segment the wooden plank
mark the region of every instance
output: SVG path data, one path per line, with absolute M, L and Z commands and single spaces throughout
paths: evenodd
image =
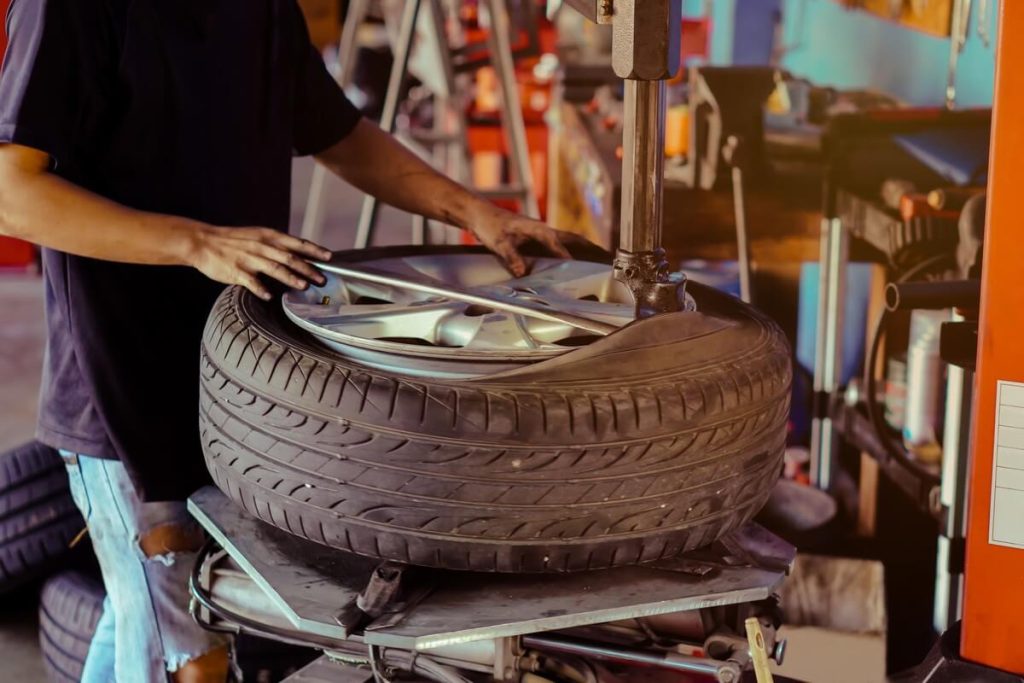
M 879 474 L 879 464 L 870 454 L 862 452 L 860 462 L 859 501 L 857 519 L 857 534 L 866 537 L 874 537 L 877 527 L 877 505 Z M 885 301 L 886 273 L 882 266 L 877 265 L 872 268 L 871 287 L 868 300 L 865 351 L 870 349 L 876 327 L 884 309 Z M 884 346 L 872 370 L 876 377 L 884 376 L 885 364 Z
M 862 452 L 860 458 L 859 499 L 856 531 L 858 536 L 867 537 L 874 537 L 877 529 L 877 505 L 879 474 L 879 464 L 869 453 Z

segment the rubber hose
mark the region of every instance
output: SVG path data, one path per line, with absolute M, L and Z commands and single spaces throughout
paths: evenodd
M 976 309 L 980 304 L 980 280 L 957 280 L 955 281 L 890 283 L 885 290 L 886 306 L 889 311 L 922 309 L 935 310 L 954 308 Z
M 904 449 L 894 441 L 882 416 L 880 407 L 877 400 L 877 378 L 874 370 L 890 315 L 890 311 L 884 311 L 878 323 L 873 339 L 866 368 L 866 403 L 870 421 L 879 440 L 890 457 L 898 462 L 920 480 L 932 486 L 937 485 L 940 480 L 938 475 L 926 469 L 920 464 L 908 457 Z
M 889 310 L 883 310 L 874 333 L 868 358 L 864 370 L 868 416 L 876 434 L 887 454 L 920 480 L 931 486 L 939 485 L 940 480 L 938 475 L 929 471 L 908 457 L 902 446 L 895 444 L 883 419 L 877 399 L 877 379 L 875 370 L 881 346 L 881 342 L 884 338 L 890 314 Z M 952 264 L 953 256 L 946 254 L 942 254 L 923 261 L 901 275 L 895 282 L 902 284 L 948 262 Z

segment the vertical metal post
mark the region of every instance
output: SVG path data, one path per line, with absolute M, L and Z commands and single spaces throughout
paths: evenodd
M 458 140 L 450 145 L 456 148 L 460 157 L 458 161 L 461 166 L 460 170 L 464 173 L 468 172 L 469 167 L 468 140 L 468 124 L 466 120 L 465 111 L 457 90 L 456 78 L 450 50 L 446 49 L 448 45 L 445 12 L 441 0 L 430 0 L 431 17 L 433 29 L 438 37 L 439 59 L 446 91 L 444 97 L 446 108 L 450 109 L 456 129 L 455 136 Z M 455 177 L 465 177 L 459 174 Z
M 837 441 L 833 422 L 828 413 L 828 401 L 840 386 L 842 369 L 842 343 L 845 306 L 845 287 L 848 252 L 848 237 L 839 218 L 829 215 L 832 211 L 827 211 L 822 223 L 819 289 L 814 386 L 816 413 L 812 426 L 811 461 L 811 481 L 819 489 L 830 490 L 833 480 Z
M 737 235 L 738 262 L 740 282 L 740 298 L 747 303 L 752 303 L 752 277 L 750 247 L 746 216 L 745 192 L 743 184 L 743 169 L 738 165 L 734 165 L 731 170 L 732 180 L 735 218 Z
M 490 29 L 487 33 L 492 62 L 497 72 L 501 91 L 503 126 L 509 148 L 510 167 L 517 186 L 524 190 L 523 213 L 538 219 L 540 214 L 532 173 L 526 131 L 516 77 L 509 16 L 506 0 L 485 0 L 490 20 Z
M 393 65 L 388 84 L 380 125 L 382 129 L 389 133 L 394 133 L 400 100 L 401 90 L 404 84 L 414 40 L 416 27 L 422 0 L 407 0 L 403 13 L 396 45 Z M 370 195 L 365 196 L 356 233 L 355 247 L 360 249 L 369 246 L 375 225 L 379 204 L 376 198 Z
M 358 33 L 368 14 L 370 0 L 351 0 L 344 24 L 339 45 L 339 60 L 340 70 L 337 81 L 343 89 L 350 85 L 353 78 L 358 51 Z M 328 174 L 327 168 L 320 164 L 315 164 L 300 235 L 305 239 L 318 243 L 321 238 L 326 203 L 325 190 Z
M 367 17 L 371 0 L 350 0 L 348 12 L 345 21 L 339 44 L 339 67 L 338 82 L 343 87 L 347 87 L 353 82 L 359 45 L 358 40 L 358 34 Z
M 426 218 L 419 214 L 412 214 L 412 223 L 411 244 L 417 246 L 424 246 L 427 242 L 427 235 L 428 223 Z
M 620 240 L 620 249 L 633 254 L 656 251 L 661 245 L 664 167 L 666 82 L 660 81 L 625 80 L 625 115 Z
M 973 386 L 973 373 L 952 365 L 947 368 L 946 407 L 944 422 L 943 447 L 940 492 L 940 501 L 945 514 L 945 524 L 938 538 L 936 569 L 936 588 L 934 604 L 933 624 L 937 632 L 944 632 L 962 617 L 964 539 L 966 532 L 967 479 L 971 430 L 970 409 Z M 955 315 L 953 321 L 963 320 L 963 316 Z
M 956 102 L 957 93 L 956 82 L 960 56 L 965 46 L 968 35 L 971 11 L 971 0 L 954 0 L 952 13 L 950 48 L 945 96 L 945 102 L 948 109 L 954 109 Z
M 450 126 L 454 126 L 454 132 L 444 149 L 444 172 L 451 177 L 459 179 L 465 183 L 470 177 L 470 163 L 468 143 L 468 124 L 466 117 L 464 103 L 458 91 L 455 72 L 449 43 L 445 9 L 441 0 L 430 0 L 430 7 L 432 28 L 437 37 L 438 57 L 443 77 L 445 92 L 435 98 L 435 133 L 447 133 Z M 443 226 L 437 231 L 426 230 L 429 243 L 450 243 L 448 232 L 458 230 L 449 226 Z M 435 236 L 436 241 L 429 238 Z

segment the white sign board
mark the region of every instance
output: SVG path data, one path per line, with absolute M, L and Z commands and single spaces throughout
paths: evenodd
M 1024 549 L 1024 384 L 999 380 L 997 384 L 997 403 L 994 448 L 992 499 L 990 515 L 990 535 L 989 540 L 991 544 Z

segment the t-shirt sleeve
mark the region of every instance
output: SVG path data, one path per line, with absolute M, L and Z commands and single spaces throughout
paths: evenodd
M 60 164 L 69 157 L 82 103 L 79 67 L 76 48 L 81 32 L 75 30 L 74 19 L 67 10 L 67 0 L 14 0 L 7 15 L 8 46 L 0 75 L 0 143 L 12 143 L 34 148 L 50 155 L 55 164 Z
M 321 56 L 311 42 L 307 25 L 300 9 L 295 4 L 295 38 L 298 57 L 294 103 L 293 148 L 298 155 L 303 156 L 317 154 L 327 149 L 350 134 L 361 118 L 361 114 L 328 71 Z

